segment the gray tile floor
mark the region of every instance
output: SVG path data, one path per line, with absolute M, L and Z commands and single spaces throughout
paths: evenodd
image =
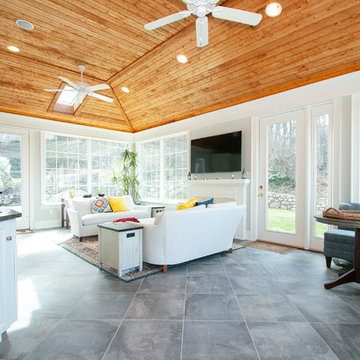
M 323 281 L 338 277 L 338 269 L 327 270 L 322 254 L 297 250 L 285 256 L 250 248 L 241 249 L 231 254 L 217 255 L 169 270 L 167 274 L 159 274 L 127 284 L 107 275 L 58 246 L 57 243 L 70 237 L 69 231 L 57 229 L 18 236 L 19 320 L 9 330 L 0 346 L 0 359 L 33 360 L 116 360 L 136 359 L 163 360 L 293 359 L 360 359 L 360 285 L 347 284 L 328 291 L 323 288 Z

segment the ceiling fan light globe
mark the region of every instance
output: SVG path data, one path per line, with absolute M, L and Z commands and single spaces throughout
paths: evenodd
M 270 17 L 276 17 L 280 15 L 282 11 L 282 7 L 279 3 L 275 2 L 272 2 L 267 5 L 265 9 L 265 13 Z

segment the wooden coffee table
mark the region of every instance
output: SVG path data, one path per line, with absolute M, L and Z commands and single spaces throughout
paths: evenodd
M 356 220 L 347 220 L 327 217 L 321 216 L 315 216 L 316 221 L 330 225 L 333 225 L 355 229 L 354 254 L 353 269 L 338 278 L 337 280 L 325 283 L 324 286 L 326 289 L 330 289 L 339 285 L 347 283 L 352 282 L 360 283 L 360 221 Z

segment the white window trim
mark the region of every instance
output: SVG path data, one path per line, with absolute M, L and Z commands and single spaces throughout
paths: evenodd
M 355 94 L 351 96 L 351 176 L 351 185 L 350 202 L 360 202 L 360 166 L 359 168 L 360 160 L 360 94 Z

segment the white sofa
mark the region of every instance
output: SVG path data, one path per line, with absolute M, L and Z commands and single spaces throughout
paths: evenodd
M 99 213 L 91 213 L 91 202 L 94 198 L 81 198 L 67 199 L 65 202 L 66 206 L 66 210 L 70 220 L 71 229 L 71 233 L 76 236 L 78 236 L 81 242 L 83 237 L 97 235 L 98 233 L 98 224 L 109 222 L 122 218 L 134 217 L 138 219 L 143 218 L 150 218 L 151 214 L 151 206 L 135 205 L 130 195 L 125 195 L 123 196 L 130 211 Z
M 172 265 L 181 263 L 231 249 L 235 233 L 240 222 L 246 210 L 245 205 L 237 206 L 235 202 L 215 204 L 206 208 L 204 205 L 184 210 L 169 211 L 164 213 L 156 214 L 155 219 L 141 219 L 140 222 L 144 226 L 143 233 L 143 260 L 151 264 L 163 265 L 163 271 L 167 272 L 167 265 Z

